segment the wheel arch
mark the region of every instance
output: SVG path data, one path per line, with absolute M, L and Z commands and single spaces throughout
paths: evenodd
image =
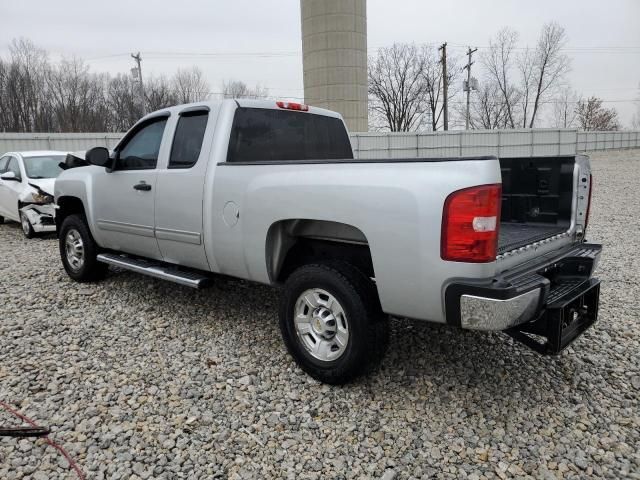
M 268 230 L 266 239 L 265 252 L 266 266 L 271 283 L 281 284 L 295 268 L 307 263 L 329 260 L 341 260 L 352 264 L 364 273 L 370 277 L 375 277 L 371 253 L 368 240 L 363 231 L 354 225 L 324 220 L 298 218 L 281 220 L 273 223 Z
M 73 196 L 63 196 L 58 198 L 57 203 L 56 201 L 57 206 L 55 218 L 56 230 L 59 231 L 64 219 L 70 215 L 75 214 L 81 214 L 86 216 L 85 206 L 80 198 Z

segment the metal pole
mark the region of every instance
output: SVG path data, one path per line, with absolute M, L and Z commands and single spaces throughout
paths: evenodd
M 141 56 L 139 51 L 137 54 L 131 54 L 131 56 L 137 63 L 139 81 L 141 101 L 141 106 L 143 115 L 146 114 L 145 95 L 142 76 L 141 65 Z
M 477 51 L 477 48 L 471 50 L 471 47 L 468 47 L 467 55 L 468 57 L 468 64 L 463 68 L 467 70 L 466 101 L 466 130 L 469 130 L 470 116 L 470 95 L 471 87 L 470 83 L 471 77 L 471 67 L 473 63 L 471 60 L 473 52 Z
M 443 74 L 443 100 L 444 104 L 443 109 L 443 128 L 446 132 L 448 129 L 448 80 L 447 75 L 446 54 L 446 50 L 447 44 L 446 42 L 438 49 L 442 51 L 442 56 L 441 58 Z

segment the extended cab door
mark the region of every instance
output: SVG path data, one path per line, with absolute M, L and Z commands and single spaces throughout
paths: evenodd
M 153 117 L 139 124 L 119 143 L 115 150 L 115 160 L 112 171 L 105 171 L 95 176 L 92 195 L 94 219 L 100 245 L 103 247 L 156 259 L 162 259 L 154 231 L 154 199 L 157 175 L 158 160 L 167 155 L 168 142 L 163 140 L 168 115 Z
M 217 113 L 217 109 L 210 110 L 207 106 L 190 106 L 181 111 L 176 121 L 168 162 L 158 170 L 156 196 L 155 229 L 159 247 L 165 261 L 200 269 L 210 270 L 204 248 L 203 227 L 203 189 Z

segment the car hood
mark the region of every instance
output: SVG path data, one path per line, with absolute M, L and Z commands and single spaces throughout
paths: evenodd
M 55 178 L 48 179 L 28 179 L 28 183 L 33 186 L 36 186 L 43 191 L 48 194 L 53 196 L 54 190 Z

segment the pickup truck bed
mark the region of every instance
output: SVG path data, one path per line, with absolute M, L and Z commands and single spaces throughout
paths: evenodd
M 551 238 L 569 231 L 571 227 L 573 202 L 578 181 L 575 170 L 578 156 L 550 156 L 537 158 L 527 157 L 500 159 L 502 183 L 502 199 L 498 251 L 499 255 Z
M 498 248 L 498 254 L 502 254 L 531 244 L 563 233 L 567 231 L 567 227 L 554 225 L 543 225 L 520 223 L 512 223 L 502 222 L 500 226 Z

